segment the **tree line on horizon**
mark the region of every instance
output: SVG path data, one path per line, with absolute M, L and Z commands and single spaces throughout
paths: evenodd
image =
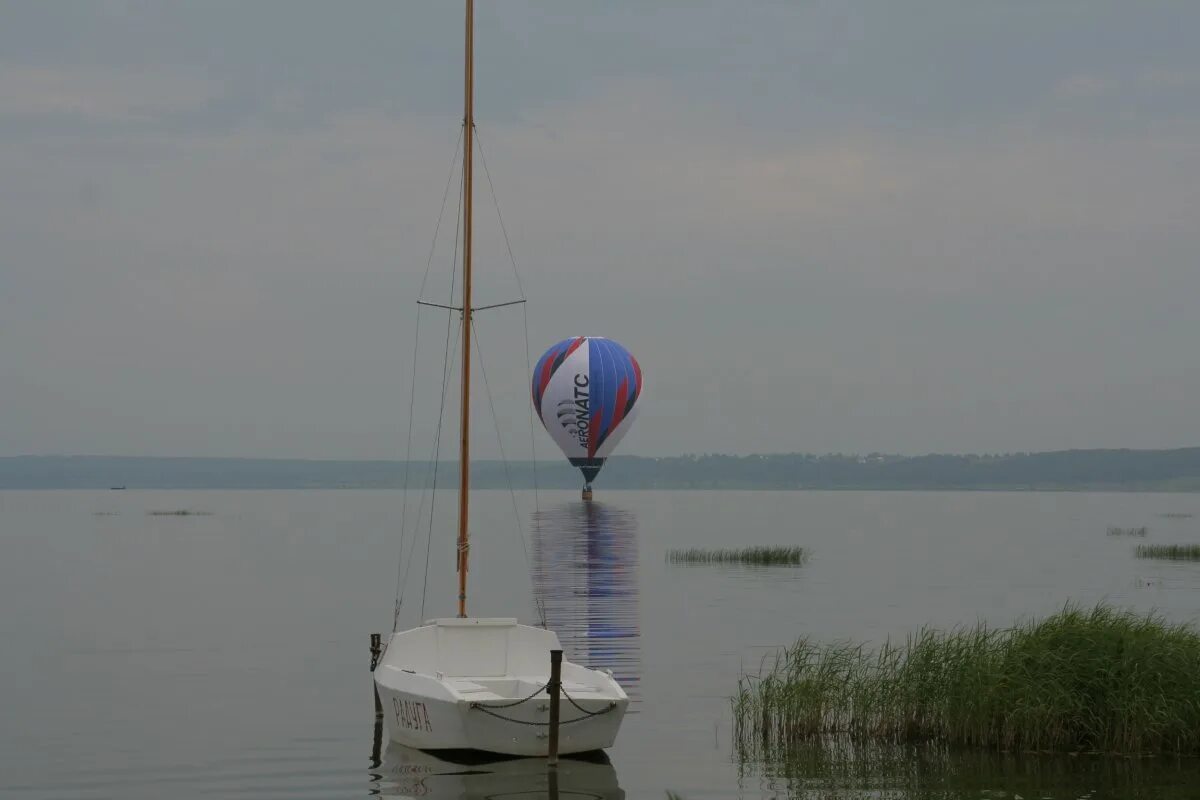
M 791 453 L 763 455 L 692 454 L 667 457 L 619 456 L 611 457 L 596 482 L 597 489 L 866 489 L 899 490 L 942 489 L 1053 490 L 1091 489 L 1200 491 L 1200 447 L 1165 450 L 1102 449 L 1002 454 L 932 454 L 919 456 Z M 225 458 L 69 456 L 0 457 L 0 489 L 51 489 L 170 488 L 178 489 L 397 488 L 404 484 L 405 464 L 401 461 L 369 461 Z M 578 471 L 555 459 L 532 463 L 528 461 L 509 462 L 483 461 L 472 464 L 472 483 L 477 489 L 518 488 L 575 489 L 582 483 Z M 409 487 L 418 489 L 428 480 L 431 464 L 416 461 L 408 466 Z M 455 475 L 458 463 L 448 460 L 437 464 L 440 475 Z

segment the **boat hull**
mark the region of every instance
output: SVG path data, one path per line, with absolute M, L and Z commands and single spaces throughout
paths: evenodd
M 455 620 L 394 634 L 374 675 L 391 742 L 422 750 L 474 750 L 505 755 L 548 756 L 550 699 L 547 690 L 550 646 L 546 647 L 545 667 L 541 671 L 531 670 L 541 645 L 557 645 L 557 638 L 549 631 L 518 625 L 513 621 L 507 627 L 484 620 L 477 630 Z M 564 661 L 562 665 L 563 695 L 560 700 L 559 753 L 564 755 L 602 750 L 614 744 L 629 701 L 611 674 Z M 518 671 L 471 676 L 467 667 L 456 669 L 447 651 L 475 669 L 489 663 L 515 664 Z M 429 662 L 429 649 L 436 651 L 440 639 L 442 662 Z M 498 656 L 496 648 L 507 648 Z
M 545 757 L 548 753 L 548 698 L 544 695 L 523 707 L 504 708 L 486 711 L 479 707 L 472 708 L 470 701 L 440 700 L 396 690 L 377 684 L 391 741 L 411 748 L 423 750 L 454 750 L 467 749 L 506 755 Z M 559 753 L 565 755 L 606 749 L 614 744 L 628 701 L 620 702 L 614 707 L 594 701 L 577 701 L 582 708 L 599 716 L 587 717 L 564 699 L 560 708 Z

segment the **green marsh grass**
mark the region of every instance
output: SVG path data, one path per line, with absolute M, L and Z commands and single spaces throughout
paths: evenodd
M 1047 618 L 999 630 L 980 625 L 943 632 L 926 628 L 898 643 L 890 641 L 875 649 L 855 642 L 820 643 L 804 637 L 756 675 L 742 677 L 733 704 L 738 752 L 779 753 L 823 737 L 842 737 L 854 743 L 937 744 L 1012 751 L 1200 754 L 1200 634 L 1185 625 L 1169 624 L 1156 615 L 1141 616 L 1101 605 L 1087 611 L 1071 606 Z
M 1123 536 L 1146 537 L 1149 529 L 1145 526 L 1122 528 L 1123 527 L 1110 526 L 1107 530 L 1108 536 Z
M 736 564 L 762 566 L 785 565 L 802 565 L 808 560 L 808 554 L 802 547 L 774 547 L 750 547 L 739 549 L 709 549 L 701 548 L 675 549 L 668 551 L 666 559 L 669 563 L 694 565 L 699 564 Z
M 146 512 L 152 516 L 211 516 L 213 512 L 207 511 L 196 511 L 183 509 L 177 510 L 153 510 Z
M 1137 545 L 1135 553 L 1137 558 L 1148 559 L 1190 561 L 1200 561 L 1200 545 L 1193 544 L 1187 545 L 1174 544 L 1168 545 L 1163 544 L 1153 545 L 1144 545 Z

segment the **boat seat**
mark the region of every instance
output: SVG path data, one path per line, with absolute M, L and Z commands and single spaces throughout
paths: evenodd
M 565 690 L 570 693 L 576 693 L 591 692 L 595 691 L 593 688 L 587 685 L 565 680 L 563 680 L 562 685 Z
M 449 686 L 459 693 L 466 694 L 485 692 L 491 692 L 488 688 L 471 680 L 458 678 L 450 678 L 445 680 Z
M 444 678 L 445 682 L 449 687 L 462 694 L 493 693 L 494 689 L 479 683 L 473 678 Z M 573 694 L 594 692 L 594 688 L 587 685 L 563 679 L 562 686 L 566 691 Z M 515 676 L 509 680 L 532 683 L 546 679 L 540 676 L 523 677 Z

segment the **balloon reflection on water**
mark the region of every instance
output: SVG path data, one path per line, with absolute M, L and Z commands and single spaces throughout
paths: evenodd
M 633 701 L 629 711 L 635 714 L 640 680 L 640 646 L 638 576 L 638 547 L 636 518 L 630 511 L 605 502 L 574 502 L 542 509 L 534 515 L 532 541 L 535 594 L 544 611 L 547 626 L 558 633 L 568 659 L 593 667 L 610 669 Z

